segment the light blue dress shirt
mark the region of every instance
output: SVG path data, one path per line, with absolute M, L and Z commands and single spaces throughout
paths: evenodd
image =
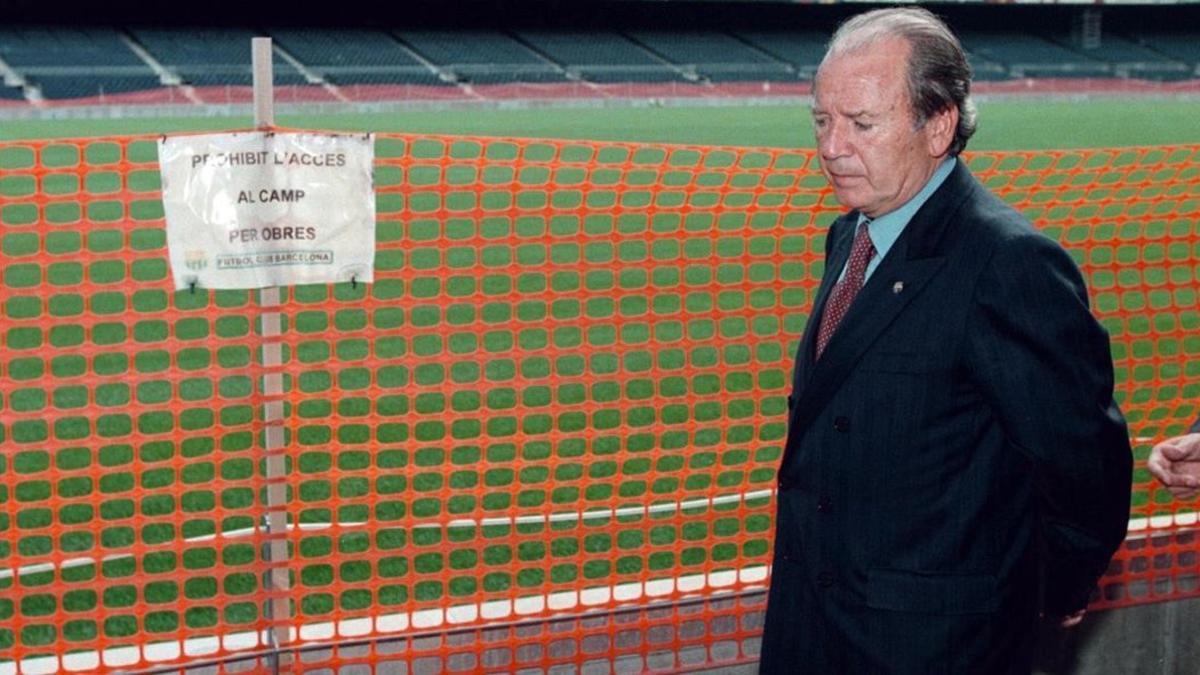
M 866 268 L 864 280 L 868 279 L 897 240 L 911 219 L 932 194 L 942 185 L 955 166 L 956 157 L 948 157 L 938 167 L 923 188 L 907 202 L 898 208 L 871 221 L 868 233 L 876 252 Z M 868 218 L 860 213 L 858 218 L 858 228 Z M 845 265 L 839 276 L 839 281 L 845 276 Z

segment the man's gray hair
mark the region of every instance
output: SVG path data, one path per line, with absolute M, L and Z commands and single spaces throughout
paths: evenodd
M 911 46 L 907 66 L 907 88 L 917 128 L 921 127 L 930 117 L 951 107 L 956 107 L 959 115 L 958 125 L 948 150 L 953 155 L 960 153 L 976 130 L 976 109 L 970 98 L 971 70 L 960 42 L 946 25 L 932 13 L 922 8 L 906 7 L 879 9 L 854 16 L 841 25 L 831 39 L 820 67 L 833 58 L 867 47 L 881 40 L 899 37 Z

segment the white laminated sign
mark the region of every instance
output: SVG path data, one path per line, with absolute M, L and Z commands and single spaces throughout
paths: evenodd
M 372 183 L 373 137 L 369 134 L 332 134 L 254 131 L 161 138 L 158 146 L 169 253 L 176 288 L 246 289 L 299 284 L 373 281 L 375 238 L 375 203 Z

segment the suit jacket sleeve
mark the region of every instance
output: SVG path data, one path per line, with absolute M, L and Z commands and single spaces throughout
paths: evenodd
M 1001 241 L 979 279 L 966 340 L 972 376 L 994 414 L 1009 447 L 1027 456 L 1033 468 L 1040 534 L 1042 540 L 1043 610 L 1050 615 L 1066 615 L 1086 606 L 1093 587 L 1127 532 L 1130 501 L 1132 458 L 1126 425 L 1113 398 L 1113 370 L 1108 335 L 1090 313 L 1082 277 L 1067 253 L 1051 240 L 1032 233 Z
M 1200 417 L 1198 417 L 1191 427 L 1190 432 L 1193 433 L 1200 433 Z

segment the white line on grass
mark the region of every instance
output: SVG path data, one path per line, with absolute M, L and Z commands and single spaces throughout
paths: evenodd
M 514 517 L 460 518 L 444 523 L 418 522 L 411 525 L 412 530 L 449 529 L 559 523 L 666 514 L 685 510 L 731 504 L 749 500 L 769 498 L 775 491 L 768 489 L 758 491 L 650 505 L 560 513 L 527 515 Z M 25 575 L 95 564 L 97 559 L 90 556 L 79 556 L 56 562 L 46 562 L 20 567 L 15 574 Z M 252 536 L 257 533 L 268 534 L 265 526 L 226 530 L 221 533 L 185 538 L 183 543 L 190 544 L 215 540 L 219 536 L 225 540 Z M 367 521 L 342 521 L 336 523 L 328 522 L 288 524 L 287 531 L 317 531 L 332 528 L 359 528 L 367 525 Z M 116 553 L 99 558 L 102 563 L 135 557 L 132 553 Z M 14 569 L 0 569 L 0 580 L 13 577 Z
M 477 622 L 523 621 L 542 618 L 553 620 L 571 612 L 594 611 L 615 603 L 629 604 L 668 598 L 674 593 L 695 594 L 708 590 L 724 594 L 749 587 L 765 588 L 768 566 L 760 565 L 738 569 L 629 583 L 488 602 L 317 623 L 286 627 L 288 639 L 284 649 L 333 640 L 351 640 L 368 636 L 383 638 L 410 630 L 423 631 L 440 628 L 465 627 Z M 46 675 L 59 672 L 90 672 L 103 666 L 109 668 L 152 667 L 186 658 L 192 660 L 222 655 L 232 660 L 251 657 L 254 650 L 271 648 L 270 631 L 279 628 L 273 626 L 269 631 L 251 631 L 111 648 L 60 655 L 25 658 L 18 664 L 0 663 L 0 675 Z
M 730 591 L 738 584 L 749 586 L 764 585 L 769 575 L 767 564 L 745 568 L 524 597 L 432 609 L 288 627 L 288 642 L 301 645 L 322 641 L 394 634 L 409 630 L 423 630 L 511 619 L 532 618 L 550 613 L 547 618 L 573 610 L 603 607 L 611 603 L 633 603 L 640 600 L 667 597 L 674 593 L 698 593 L 705 590 Z M 58 672 L 87 672 L 101 667 L 120 668 L 213 656 L 219 653 L 250 655 L 253 650 L 271 648 L 269 631 L 245 631 L 234 633 L 58 655 L 27 658 L 19 663 L 0 663 L 0 675 L 45 675 Z M 416 522 L 411 529 L 456 528 L 572 522 L 662 514 L 770 497 L 775 490 L 761 490 L 747 493 L 644 506 L 542 515 L 453 520 L 445 524 Z M 1174 526 L 1193 527 L 1200 519 L 1198 511 L 1187 512 L 1129 520 L 1130 539 L 1143 539 L 1162 534 L 1156 530 Z M 22 567 L 14 573 L 22 575 L 93 564 L 97 558 L 86 556 Z M 185 539 L 187 543 L 247 537 L 266 530 L 262 527 L 241 529 Z M 288 530 L 317 531 L 334 527 L 333 523 L 288 524 Z M 99 559 L 105 562 L 129 558 L 132 554 L 112 554 Z M 344 528 L 364 527 L 364 522 L 353 521 L 336 524 Z M 13 578 L 14 569 L 0 570 L 0 579 Z

